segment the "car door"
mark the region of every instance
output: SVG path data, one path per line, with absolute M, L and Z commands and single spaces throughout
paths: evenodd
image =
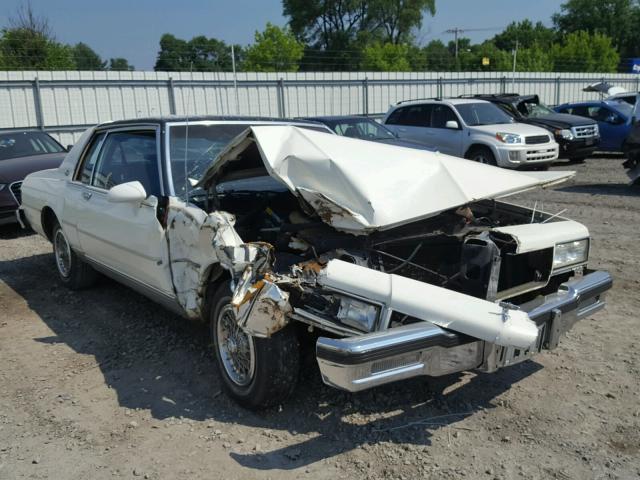
M 568 113 L 581 116 L 592 119 L 597 122 L 599 129 L 601 139 L 599 149 L 605 151 L 617 151 L 621 148 L 622 142 L 626 136 L 626 129 L 622 117 L 614 111 L 603 105 L 594 103 L 595 104 L 575 105 L 561 111 L 564 113 Z
M 114 129 L 107 132 L 97 148 L 97 154 L 85 158 L 80 170 L 80 195 L 77 222 L 78 237 L 82 250 L 86 256 L 118 274 L 145 286 L 159 291 L 167 295 L 173 295 L 164 228 L 158 220 L 157 210 L 158 198 L 163 194 L 160 167 L 159 129 L 152 127 Z M 134 181 L 140 182 L 148 195 L 143 202 L 113 202 L 109 200 L 109 190 L 117 185 Z
M 433 132 L 437 139 L 432 142 L 436 144 L 441 152 L 449 155 L 458 156 L 462 156 L 462 135 L 461 122 L 457 115 L 452 108 L 446 105 L 432 105 L 431 120 L 429 132 Z M 447 128 L 447 122 L 455 122 L 458 128 Z
M 430 123 L 432 104 L 420 104 L 418 105 L 410 105 L 401 107 L 390 114 L 384 125 L 395 131 L 400 138 L 407 139 L 430 146 L 439 147 L 435 142 L 437 132 L 430 128 Z

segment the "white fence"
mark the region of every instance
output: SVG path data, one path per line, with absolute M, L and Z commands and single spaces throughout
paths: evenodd
M 64 144 L 73 143 L 87 126 L 110 120 L 175 114 L 204 115 L 243 115 L 277 117 L 360 114 L 381 114 L 398 101 L 417 98 L 456 96 L 464 94 L 517 92 L 525 94 L 538 93 L 544 102 L 552 105 L 572 101 L 598 98 L 597 94 L 581 91 L 588 84 L 605 80 L 633 91 L 640 90 L 639 75 L 627 74 L 542 73 L 516 73 L 514 78 L 510 72 L 400 72 L 396 73 L 362 72 L 238 73 L 235 81 L 232 73 L 138 72 L 58 72 L 0 72 L 0 129 L 39 128 L 50 132 Z

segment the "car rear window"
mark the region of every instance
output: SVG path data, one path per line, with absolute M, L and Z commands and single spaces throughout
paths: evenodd
M 0 160 L 54 153 L 60 153 L 65 151 L 63 147 L 47 134 L 40 132 L 17 132 L 13 133 L 6 133 L 0 134 Z

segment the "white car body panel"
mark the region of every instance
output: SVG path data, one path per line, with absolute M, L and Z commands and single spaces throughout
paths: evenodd
M 536 187 L 557 183 L 573 176 L 575 172 L 513 172 L 438 153 L 370 142 L 287 126 L 260 126 L 249 129 L 222 151 L 200 181 L 201 185 L 211 181 L 226 162 L 234 161 L 252 140 L 256 142 L 268 172 L 284 184 L 295 194 L 305 199 L 327 223 L 340 230 L 357 233 L 390 228 L 433 216 L 443 211 L 482 199 L 502 197 Z
M 576 240 L 588 238 L 590 233 L 585 226 L 575 221 L 566 220 L 557 222 L 545 223 L 538 223 L 510 226 L 493 228 L 492 231 L 510 235 L 516 241 L 517 245 L 516 253 L 520 254 L 552 247 L 559 244 Z
M 338 260 L 331 260 L 320 274 L 318 282 L 325 286 L 380 302 L 398 312 L 502 346 L 514 346 L 522 349 L 531 346 L 538 336 L 538 328 L 525 312 L 508 309 L 498 304 L 404 277 L 385 273 Z

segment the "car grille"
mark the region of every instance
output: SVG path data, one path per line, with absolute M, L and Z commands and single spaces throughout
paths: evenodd
M 525 143 L 530 145 L 533 144 L 542 144 L 547 143 L 551 140 L 550 139 L 548 135 L 540 135 L 536 136 L 530 136 L 526 137 L 525 142 Z
M 21 188 L 22 182 L 15 182 L 10 185 L 10 190 L 14 199 L 18 205 L 21 205 Z
M 554 160 L 557 158 L 558 154 L 555 148 L 549 148 L 551 149 L 528 150 L 526 152 L 526 161 L 535 161 Z
M 598 136 L 598 129 L 596 124 L 591 125 L 581 126 L 572 128 L 575 138 L 589 138 L 593 137 Z

